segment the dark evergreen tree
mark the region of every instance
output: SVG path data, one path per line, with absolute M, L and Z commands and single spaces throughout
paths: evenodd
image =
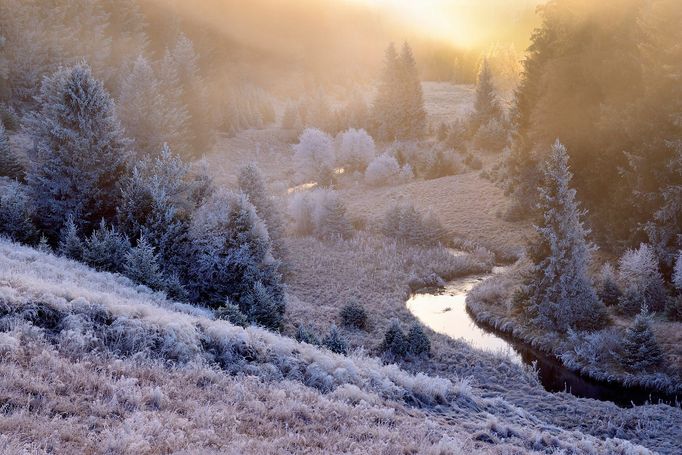
M 119 182 L 126 172 L 129 144 L 116 117 L 114 103 L 100 82 L 93 78 L 89 67 L 83 63 L 71 68 L 63 69 L 44 79 L 38 99 L 40 105 L 38 110 L 29 114 L 24 128 L 35 144 L 29 154 L 29 166 L 26 178 L 35 209 L 34 216 L 38 224 L 52 239 L 56 239 L 68 216 L 72 215 L 76 224 L 86 234 L 92 230 L 101 219 L 113 220 L 120 193 Z
M 393 43 L 391 43 L 385 53 L 384 66 L 381 79 L 378 90 L 372 109 L 372 115 L 375 126 L 373 136 L 383 140 L 389 141 L 395 139 L 398 133 L 397 128 L 399 121 L 401 107 L 396 103 L 400 96 L 399 89 L 399 58 Z
M 335 325 L 332 325 L 329 332 L 327 336 L 323 339 L 322 344 L 330 350 L 335 353 L 342 354 L 348 354 L 348 344 L 347 340 L 343 337 Z
M 126 260 L 126 256 L 131 248 L 128 238 L 120 232 L 113 226 L 108 226 L 103 219 L 98 229 L 94 230 L 84 243 L 83 256 L 83 261 L 92 267 L 100 271 L 115 272 L 119 273 L 124 271 Z
M 500 120 L 502 113 L 493 82 L 493 77 L 488 60 L 484 58 L 478 75 L 474 103 L 474 111 L 471 119 L 472 125 L 471 124 L 472 131 L 476 131 L 482 126 L 487 124 L 493 120 Z
M 18 180 L 23 180 L 25 171 L 18 159 L 11 149 L 9 139 L 2 121 L 0 119 L 0 177 L 7 177 Z
M 650 316 L 645 306 L 642 309 L 635 319 L 632 325 L 627 329 L 623 340 L 621 361 L 624 367 L 629 371 L 637 373 L 648 370 L 662 362 L 663 356 L 650 325 Z
M 426 114 L 421 83 L 418 72 L 416 63 L 411 48 L 408 43 L 404 43 L 401 53 L 399 63 L 400 93 L 402 96 L 399 109 L 402 119 L 399 126 L 397 137 L 400 139 L 416 139 L 420 138 L 425 134 L 426 126 Z
M 431 348 L 431 344 L 420 323 L 414 323 L 407 334 L 407 340 L 408 348 L 410 353 L 418 356 L 423 355 L 429 355 Z
M 78 229 L 71 215 L 69 215 L 63 228 L 62 229 L 58 246 L 58 252 L 63 256 L 76 260 L 82 260 L 84 247 L 83 242 L 80 238 L 78 233 Z

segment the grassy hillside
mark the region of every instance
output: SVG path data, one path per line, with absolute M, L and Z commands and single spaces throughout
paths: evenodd
M 83 265 L 1 240 L 0 245 L 0 382 L 0 433 L 4 453 L 71 453 L 78 451 L 101 453 L 166 453 L 170 452 L 285 453 L 293 451 L 363 453 L 510 453 L 520 451 L 551 451 L 561 448 L 580 453 L 594 452 L 647 453 L 627 442 L 613 439 L 601 439 L 552 425 L 505 400 L 476 394 L 465 379 L 451 380 L 410 373 L 357 352 L 346 358 L 254 327 L 242 329 L 214 319 L 208 311 L 169 301 L 116 275 L 94 272 Z

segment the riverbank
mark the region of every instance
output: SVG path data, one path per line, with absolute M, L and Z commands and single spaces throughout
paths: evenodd
M 505 333 L 517 340 L 556 358 L 568 369 L 595 380 L 616 384 L 623 387 L 636 387 L 667 395 L 671 400 L 675 396 L 682 397 L 682 388 L 681 367 L 673 362 L 664 363 L 659 371 L 632 373 L 625 371 L 617 360 L 624 328 L 622 324 L 612 324 L 605 329 L 594 332 L 572 332 L 566 335 L 541 330 L 525 320 L 522 311 L 513 305 L 513 295 L 520 281 L 521 265 L 517 265 L 504 274 L 492 277 L 474 288 L 469 294 L 466 300 L 467 309 L 476 322 L 489 326 L 495 330 Z M 664 355 L 676 355 L 664 349 Z

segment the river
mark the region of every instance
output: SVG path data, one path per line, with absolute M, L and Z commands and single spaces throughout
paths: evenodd
M 492 328 L 477 323 L 466 310 L 465 300 L 468 293 L 474 286 L 497 273 L 505 272 L 505 267 L 494 267 L 492 274 L 475 275 L 454 280 L 441 289 L 426 289 L 414 294 L 407 302 L 407 308 L 416 318 L 436 332 L 464 341 L 474 348 L 502 354 L 514 362 L 530 365 L 536 363 L 540 381 L 544 388 L 551 392 L 567 392 L 580 397 L 609 401 L 624 407 L 652 402 L 673 402 L 675 397 L 659 394 L 639 388 L 624 387 L 620 385 L 593 380 L 570 371 L 555 356 L 547 355 Z

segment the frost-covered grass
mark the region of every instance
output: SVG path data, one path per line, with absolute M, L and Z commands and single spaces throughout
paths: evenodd
M 521 312 L 512 305 L 512 295 L 520 280 L 519 275 L 524 265 L 520 264 L 507 275 L 499 275 L 487 280 L 472 290 L 467 299 L 467 307 L 476 320 L 492 326 L 545 352 L 557 356 L 566 367 L 598 380 L 617 382 L 629 386 L 638 386 L 659 390 L 666 393 L 682 393 L 682 365 L 677 361 L 680 357 L 680 349 L 677 343 L 661 342 L 664 354 L 668 359 L 658 371 L 642 371 L 634 373 L 626 371 L 618 360 L 617 353 L 622 341 L 623 329 L 630 321 L 618 321 L 619 317 L 612 311 L 611 318 L 617 323 L 597 332 L 574 332 L 565 336 L 543 330 L 528 323 Z M 672 334 L 669 326 L 676 324 L 663 321 L 654 321 L 653 326 L 654 332 L 661 341 L 677 336 Z
M 0 439 L 1 453 L 164 453 L 176 452 L 263 453 L 515 453 L 563 449 L 575 453 L 649 453 L 644 449 L 616 439 L 602 439 L 574 431 L 567 431 L 534 416 L 504 399 L 482 396 L 463 379 L 408 372 L 357 352 L 346 358 L 258 328 L 243 329 L 213 318 L 210 312 L 169 301 L 118 276 L 94 271 L 82 265 L 0 240 Z
M 291 272 L 288 278 L 290 297 L 286 318 L 287 331 L 294 331 L 294 324 L 304 324 L 322 331 L 332 323 L 340 324 L 339 310 L 352 299 L 363 305 L 368 315 L 367 331 L 343 328 L 343 335 L 351 340 L 351 348 L 375 353 L 392 318 L 398 318 L 404 325 L 413 323 L 414 319 L 405 306 L 412 271 L 429 272 L 429 263 L 401 259 L 409 256 L 407 250 L 401 255 L 378 237 L 361 235 L 352 240 L 336 243 L 319 241 L 305 238 L 289 239 L 288 247 L 292 254 Z M 682 430 L 677 422 L 682 418 L 682 410 L 663 405 L 649 405 L 624 410 L 612 403 L 578 398 L 570 394 L 546 392 L 539 383 L 534 372 L 499 356 L 471 348 L 463 342 L 427 330 L 432 346 L 432 356 L 428 359 L 409 359 L 400 366 L 409 370 L 452 379 L 466 377 L 473 394 L 492 398 L 485 408 L 490 413 L 506 412 L 495 403 L 513 403 L 516 407 L 515 413 L 539 419 L 551 425 L 574 431 L 587 433 L 600 438 L 618 437 L 642 444 L 662 453 L 680 453 Z M 468 427 L 471 417 L 466 411 L 454 415 L 446 412 L 448 421 Z M 461 273 L 475 273 L 473 257 L 465 257 Z

